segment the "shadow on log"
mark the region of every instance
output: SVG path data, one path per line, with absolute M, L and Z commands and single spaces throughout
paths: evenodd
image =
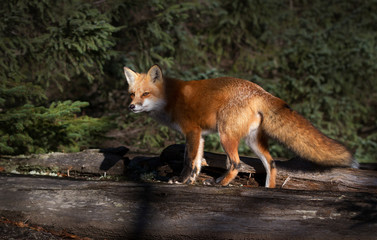
M 125 158 L 123 157 L 129 150 L 128 148 L 124 147 L 117 147 L 119 148 L 114 148 L 100 149 L 99 153 L 103 153 L 104 157 L 104 158 L 100 166 L 100 170 L 104 171 L 108 171 L 114 166 L 121 160 L 125 161 L 124 165 L 128 165 L 129 161 L 129 158 Z
M 168 181 L 169 177 L 180 174 L 183 165 L 184 151 L 184 145 L 171 145 L 164 150 L 160 156 L 143 154 L 131 153 L 124 147 L 95 150 L 87 150 L 77 153 L 55 153 L 25 156 L 0 156 L 0 172 L 11 173 L 36 174 L 38 171 L 76 177 L 75 174 L 89 174 L 113 176 L 124 176 L 128 179 L 141 179 L 140 174 L 153 175 L 152 177 L 162 181 Z M 377 192 L 377 171 L 370 170 L 343 168 L 325 168 L 303 160 L 296 158 L 288 161 L 276 161 L 278 171 L 277 180 L 277 188 L 303 190 L 342 191 Z M 263 186 L 265 179 L 265 170 L 260 160 L 256 158 L 241 157 L 241 166 L 240 173 L 233 185 L 246 185 L 252 187 Z M 208 166 L 203 167 L 203 173 L 199 177 L 198 185 L 203 178 L 218 177 L 227 169 L 227 159 L 225 155 L 205 152 L 204 157 Z
M 290 189 L 312 190 L 331 191 L 348 191 L 371 192 L 377 192 L 377 171 L 346 168 L 333 168 L 321 166 L 300 158 L 294 158 L 288 161 L 276 160 L 276 165 L 278 170 L 277 179 L 277 188 Z M 160 157 L 162 162 L 166 162 L 178 174 L 182 168 L 184 156 L 184 145 L 171 145 L 162 152 Z M 257 177 L 261 176 L 265 177 L 265 170 L 261 161 L 257 158 L 241 157 L 241 167 L 240 172 L 250 173 Z M 217 154 L 205 152 L 204 157 L 208 165 L 202 169 L 213 168 L 227 169 L 227 159 L 225 154 Z M 264 182 L 264 179 L 258 182 Z

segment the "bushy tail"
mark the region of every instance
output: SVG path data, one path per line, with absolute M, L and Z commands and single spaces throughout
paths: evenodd
M 357 167 L 358 165 L 349 151 L 346 147 L 334 140 L 326 136 L 314 127 L 309 121 L 299 114 L 291 109 L 290 109 L 288 105 L 278 98 L 274 98 L 265 109 L 261 111 L 263 118 L 262 127 L 267 135 L 281 142 L 301 157 L 324 166 L 346 166 Z

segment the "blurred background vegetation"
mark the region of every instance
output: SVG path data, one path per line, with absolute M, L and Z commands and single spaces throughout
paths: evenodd
M 134 150 L 157 153 L 168 144 L 183 141 L 183 137 L 143 115 L 130 114 L 127 109 L 128 101 L 127 85 L 122 70 L 125 65 L 136 71 L 143 72 L 157 62 L 164 70 L 164 74 L 187 80 L 207 78 L 227 75 L 247 79 L 256 83 L 288 103 L 327 135 L 342 142 L 352 150 L 359 161 L 368 162 L 376 161 L 377 151 L 377 1 L 349 0 L 345 1 L 297 0 L 213 0 L 209 1 L 193 0 L 182 1 L 164 0 L 135 1 L 131 0 L 17 0 L 0 2 L 0 67 L 0 154 L 25 154 L 55 151 L 77 151 L 85 148 L 127 145 Z M 206 136 L 206 150 L 221 151 L 217 135 Z M 272 155 L 289 157 L 289 153 L 278 144 L 271 144 Z M 240 148 L 241 154 L 250 154 L 249 150 L 243 143 Z

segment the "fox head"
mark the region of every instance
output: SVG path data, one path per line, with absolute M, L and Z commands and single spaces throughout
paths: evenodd
M 161 109 L 164 106 L 165 102 L 163 98 L 163 77 L 161 68 L 157 65 L 153 65 L 146 74 L 144 73 L 137 73 L 126 67 L 124 67 L 124 71 L 129 87 L 129 93 L 132 100 L 128 108 L 135 113 L 157 111 Z

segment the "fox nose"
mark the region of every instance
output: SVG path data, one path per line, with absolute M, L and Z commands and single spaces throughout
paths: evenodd
M 131 110 L 135 109 L 136 106 L 134 104 L 130 104 L 129 107 L 130 111 Z

